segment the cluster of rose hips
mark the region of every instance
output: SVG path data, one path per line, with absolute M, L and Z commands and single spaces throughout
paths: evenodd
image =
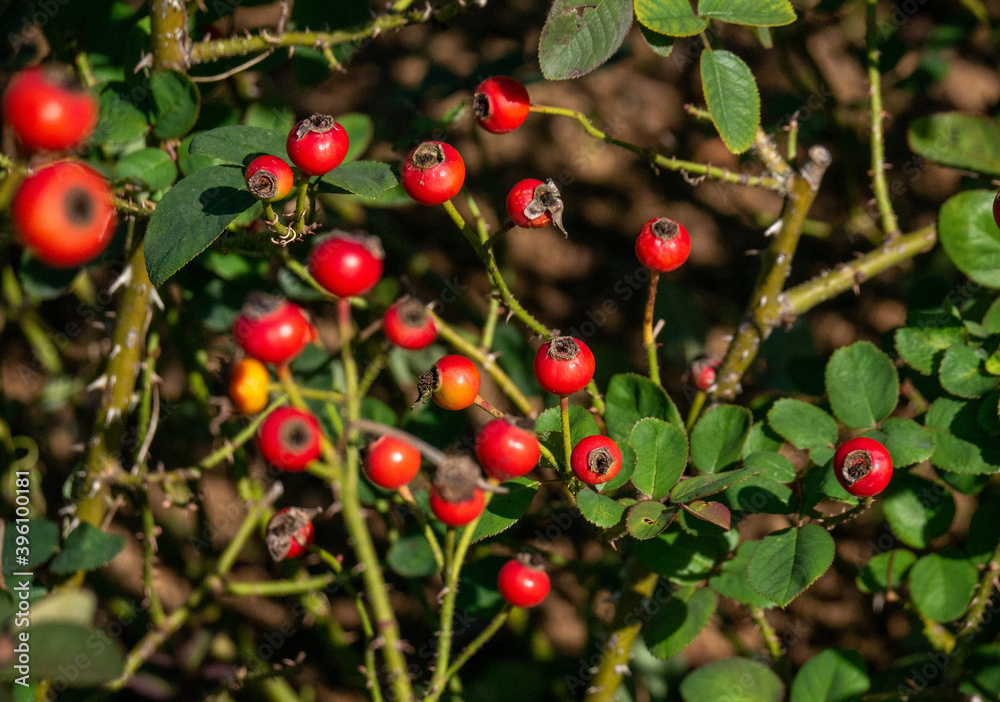
M 103 252 L 110 242 L 116 225 L 112 191 L 106 179 L 90 167 L 77 161 L 63 160 L 48 164 L 30 173 L 18 187 L 11 204 L 11 218 L 20 240 L 42 262 L 53 267 L 74 267 L 87 263 Z M 96 99 L 75 82 L 70 72 L 57 65 L 35 66 L 18 72 L 8 84 L 0 103 L 4 123 L 11 129 L 25 152 L 64 152 L 78 148 L 89 138 L 97 123 L 98 107 Z

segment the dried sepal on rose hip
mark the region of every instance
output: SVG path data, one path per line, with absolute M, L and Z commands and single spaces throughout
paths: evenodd
M 650 219 L 643 226 L 636 240 L 635 251 L 641 264 L 652 271 L 662 273 L 672 271 L 684 263 L 690 254 L 691 244 L 690 236 L 684 227 L 674 220 L 664 217 Z
M 892 460 L 888 451 L 879 441 L 864 437 L 858 437 L 845 442 L 838 447 L 833 458 L 833 465 L 835 476 L 847 492 L 856 497 L 871 497 L 883 491 L 889 483 L 893 472 Z
M 586 437 L 576 444 L 571 453 L 571 467 L 575 475 L 583 482 L 590 485 L 598 485 L 612 480 L 620 471 L 622 463 L 622 455 L 618 446 L 613 440 L 605 436 L 595 435 Z
M 245 181 L 248 189 L 255 198 L 265 202 L 271 202 L 283 199 L 289 195 L 292 189 L 294 181 L 294 176 L 290 166 L 280 158 L 268 155 L 262 155 L 252 160 L 245 170 Z
M 407 296 L 397 301 L 390 306 L 383 317 L 382 323 L 383 331 L 390 342 L 402 348 L 409 350 L 420 350 L 430 345 L 437 338 L 437 328 L 425 305 L 415 298 Z
M 300 352 L 305 345 L 317 340 L 317 332 L 303 309 L 281 296 L 254 291 L 249 294 L 245 303 L 233 324 L 233 334 L 237 342 L 248 355 L 263 362 L 281 365 L 288 363 Z
M 424 205 L 439 205 L 449 200 L 459 193 L 464 183 L 465 171 L 464 162 L 458 151 L 446 143 L 434 141 L 426 141 L 414 148 L 407 156 L 401 168 L 401 184 L 405 192 L 415 201 Z
M 507 76 L 495 76 L 483 80 L 479 85 L 473 97 L 472 108 L 478 124 L 484 129 L 492 133 L 499 134 L 509 133 L 521 125 L 528 116 L 530 105 L 528 92 L 520 82 Z
M 259 450 L 266 461 L 279 470 L 290 472 L 299 472 L 304 470 L 311 461 L 317 460 L 320 456 L 320 447 L 321 431 L 317 420 L 311 413 L 292 407 L 281 407 L 267 416 L 262 423 L 258 431 L 257 441 Z
M 463 410 L 474 404 L 478 395 L 481 383 L 479 371 L 473 362 L 464 356 L 452 354 L 442 357 L 430 368 L 419 376 L 417 385 L 418 393 L 418 402 L 425 402 L 429 397 L 437 405 L 448 410 Z
M 312 544 L 314 536 L 314 527 L 312 521 L 321 510 L 317 508 L 313 509 L 308 509 L 296 507 L 287 507 L 276 512 L 268 522 L 265 539 L 269 553 L 274 561 L 280 561 L 289 558 L 296 558 L 304 555 Z
M 382 277 L 385 254 L 379 237 L 360 231 L 352 233 L 336 230 L 319 239 L 311 251 L 308 261 L 308 270 L 317 282 L 326 290 L 339 297 L 349 297 L 362 295 L 370 291 Z
M 543 566 L 543 561 L 539 558 L 522 554 L 502 565 L 498 575 L 498 590 L 503 599 L 512 605 L 517 607 L 528 608 L 537 606 L 546 598 L 550 591 L 551 585 L 550 579 Z
M 290 132 L 286 141 L 286 150 L 292 163 L 308 176 L 321 176 L 338 167 L 346 156 L 349 146 L 349 138 L 346 130 L 329 115 L 321 114 L 315 114 L 295 124 Z
M 429 505 L 436 518 L 443 523 L 453 527 L 462 526 L 475 520 L 482 512 L 485 506 L 485 494 L 482 488 L 483 480 L 482 474 L 470 457 L 458 455 L 450 457 L 437 467 L 429 497 Z
M 508 215 L 517 226 L 528 228 L 541 228 L 553 223 L 564 235 L 568 235 L 562 223 L 562 216 L 564 205 L 558 189 L 550 178 L 545 182 L 535 179 L 524 179 L 515 184 L 507 196 L 506 205 Z
M 595 360 L 592 352 L 583 341 L 569 336 L 560 336 L 547 341 L 538 349 L 534 361 L 534 370 L 536 378 L 543 389 L 551 393 L 562 396 L 570 395 L 581 390 L 590 382 L 595 370 Z

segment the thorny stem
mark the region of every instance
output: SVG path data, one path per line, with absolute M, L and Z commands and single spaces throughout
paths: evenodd
M 264 221 L 270 229 L 276 233 L 283 240 L 293 240 L 297 235 L 296 230 L 281 223 L 270 202 L 262 202 L 263 207 Z
M 880 52 L 878 48 L 877 0 L 867 0 L 866 22 L 867 26 L 867 68 L 869 83 L 869 92 L 871 124 L 871 138 L 870 143 L 872 184 L 882 221 L 883 234 L 891 239 L 900 233 L 897 217 L 892 206 L 886 175 L 883 123 L 883 110 L 880 69 Z
M 749 604 L 747 608 L 751 617 L 763 635 L 768 652 L 775 667 L 782 672 L 787 672 L 787 664 L 782 648 L 782 644 L 774 629 L 768 621 L 763 609 Z
M 494 407 L 487 401 L 478 394 L 475 399 L 475 404 L 495 418 L 503 420 L 504 416 L 502 412 Z
M 945 674 L 948 679 L 959 680 L 964 671 L 964 664 L 972 643 L 982 626 L 985 613 L 998 583 L 997 579 L 1000 574 L 1000 546 L 998 546 L 983 569 L 980 580 L 970 607 L 963 618 L 956 634 L 955 643 L 951 656 L 945 668 Z
M 591 121 L 578 110 L 533 104 L 529 107 L 532 112 L 564 116 L 576 119 L 583 127 L 588 134 L 607 143 L 624 148 L 640 156 L 656 167 L 689 174 L 706 176 L 714 180 L 734 184 L 780 191 L 784 189 L 785 184 L 781 179 L 773 176 L 751 176 L 708 165 L 660 155 L 649 149 L 611 137 L 605 132 L 595 127 Z
M 309 178 L 303 174 L 301 183 L 299 187 L 296 200 L 296 205 L 294 217 L 294 230 L 298 236 L 302 236 L 305 231 L 308 200 Z
M 154 71 L 174 70 L 184 72 L 188 67 L 187 49 L 189 45 L 187 31 L 187 20 L 184 0 L 150 0 L 150 28 Z
M 322 590 L 334 582 L 337 578 L 332 574 L 326 574 L 294 580 L 260 581 L 242 582 L 241 581 L 226 581 L 224 594 L 236 596 L 252 596 L 277 597 L 307 593 L 317 590 Z
M 572 441 L 569 412 L 569 400 L 568 396 L 560 396 L 560 408 L 564 451 L 565 469 L 567 473 L 571 473 L 571 456 L 573 447 Z
M 402 648 L 402 642 L 396 617 L 389 598 L 379 559 L 362 512 L 358 489 L 360 460 L 358 446 L 360 436 L 357 428 L 350 428 L 347 433 L 346 461 L 340 486 L 340 493 L 345 523 L 352 540 L 352 546 L 359 563 L 363 568 L 362 575 L 375 619 L 377 632 L 384 642 L 383 655 L 389 671 L 389 681 L 396 700 L 412 700 L 413 693 Z M 358 372 L 352 349 L 352 326 L 349 299 L 343 298 L 337 302 L 338 324 L 341 340 L 341 355 L 346 381 L 346 412 L 349 423 L 360 419 L 361 397 L 358 393 Z
M 660 275 L 658 271 L 651 271 L 650 276 L 647 301 L 644 313 L 643 326 L 643 342 L 647 353 L 649 364 L 649 376 L 651 380 L 659 385 L 660 381 L 657 354 L 657 349 L 653 329 L 653 322 L 657 288 Z
M 143 217 L 149 217 L 156 208 L 155 203 L 147 202 L 134 203 L 121 197 L 115 196 L 113 200 L 114 207 L 118 210 L 127 213 Z
M 445 679 L 450 679 L 459 672 L 461 668 L 504 624 L 507 620 L 509 616 L 511 608 L 510 604 L 505 604 L 488 625 L 463 651 L 454 661 L 449 667 L 445 675 Z
M 288 402 L 288 396 L 283 394 L 276 398 L 263 410 L 243 429 L 231 440 L 222 447 L 200 461 L 197 465 L 198 469 L 207 470 L 229 458 L 244 444 L 254 437 L 258 428 L 265 418 L 275 410 Z

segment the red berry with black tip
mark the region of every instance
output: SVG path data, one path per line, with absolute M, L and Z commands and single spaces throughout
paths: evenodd
M 90 167 L 71 161 L 60 161 L 42 168 L 24 179 L 12 199 L 10 212 L 14 227 L 24 245 L 43 263 L 56 267 L 75 267 L 91 261 L 107 248 L 113 236 L 116 220 L 112 192 L 106 180 Z
M 270 554 L 275 561 L 280 561 L 286 558 L 296 558 L 305 554 L 313 542 L 314 534 L 313 518 L 321 510 L 315 509 L 304 509 L 296 507 L 287 507 L 276 512 L 268 522 L 265 539 Z
M 592 485 L 602 484 L 611 480 L 617 475 L 621 468 L 622 462 L 622 456 L 619 448 L 615 442 L 606 436 L 595 435 L 584 438 L 574 446 L 571 455 L 571 467 L 574 473 L 582 482 Z
M 233 333 L 237 342 L 248 355 L 260 361 L 281 365 L 288 363 L 299 353 L 306 344 L 316 340 L 316 331 L 303 309 L 279 295 L 270 295 L 254 291 L 249 296 L 233 326 Z
M 85 142 L 95 128 L 98 118 L 98 104 L 96 98 L 80 86 L 69 70 L 55 65 L 30 67 L 14 75 L 3 94 L 2 101 L 3 122 L 11 128 L 24 148 L 30 151 L 47 150 L 58 151 L 74 148 Z
M 418 391 L 422 400 L 429 397 L 439 406 L 448 410 L 462 410 L 471 406 L 478 395 L 481 383 L 481 379 L 478 369 L 472 361 L 462 355 L 450 354 L 439 359 L 431 369 L 422 373 L 418 380 Z
M 393 344 L 408 350 L 420 350 L 430 345 L 437 338 L 437 329 L 433 319 L 428 313 L 427 308 L 417 300 L 413 298 L 406 297 L 396 302 L 388 308 L 383 318 L 382 324 L 385 335 Z
M 267 202 L 271 202 L 283 199 L 289 195 L 292 189 L 294 181 L 294 176 L 290 166 L 282 159 L 268 155 L 263 155 L 252 160 L 245 170 L 245 179 L 248 189 L 257 199 Z
M 893 472 L 892 460 L 888 451 L 879 441 L 864 437 L 858 437 L 845 442 L 838 447 L 833 458 L 833 465 L 835 476 L 848 493 L 857 497 L 871 497 L 883 491 L 889 483 Z
M 511 220 L 518 226 L 526 228 L 540 228 L 553 223 L 565 234 L 565 230 L 562 223 L 562 214 L 564 207 L 559 191 L 551 179 L 544 183 L 536 179 L 524 179 L 516 184 L 510 191 L 506 200 L 506 209 Z
M 380 239 L 375 236 L 364 234 L 351 235 L 343 232 L 337 232 L 320 240 L 311 251 L 308 263 L 309 272 L 322 287 L 338 297 L 350 297 L 365 294 L 375 286 L 382 277 L 384 255 Z
M 401 184 L 407 194 L 418 203 L 426 205 L 439 205 L 449 200 L 459 193 L 464 183 L 465 173 L 464 161 L 454 148 L 444 142 L 428 141 L 419 145 L 408 154 L 401 168 Z
M 595 360 L 592 352 L 583 341 L 567 336 L 552 338 L 539 348 L 534 360 L 534 370 L 536 378 L 543 389 L 551 393 L 562 396 L 569 395 L 583 389 L 592 379 L 595 369 Z
M 338 167 L 346 156 L 349 146 L 349 138 L 346 130 L 329 115 L 315 114 L 310 117 L 300 121 L 291 130 L 286 141 L 286 150 L 292 163 L 308 176 L 324 175 Z
M 519 559 L 513 559 L 504 564 L 498 575 L 498 591 L 507 602 L 516 607 L 529 608 L 539 605 L 549 594 L 551 585 L 549 576 L 542 568 L 536 567 Z
M 635 250 L 641 264 L 652 271 L 662 273 L 672 271 L 684 263 L 690 254 L 691 242 L 687 230 L 677 222 L 668 218 L 662 217 L 652 219 L 645 223 L 636 240 Z
M 535 434 L 520 428 L 502 419 L 494 419 L 482 427 L 476 436 L 475 451 L 480 464 L 488 475 L 502 481 L 522 476 L 529 472 L 537 465 L 540 458 L 540 446 Z
M 265 460 L 279 470 L 290 472 L 299 472 L 304 470 L 311 461 L 317 460 L 320 456 L 320 442 L 321 432 L 318 422 L 312 414 L 292 407 L 281 407 L 266 417 L 259 428 L 257 440 L 259 449 Z
M 530 105 L 528 92 L 522 84 L 513 78 L 502 76 L 495 76 L 482 81 L 474 94 L 472 106 L 478 124 L 491 133 L 502 134 L 511 132 L 524 122 L 529 112 Z
M 418 449 L 406 442 L 388 435 L 383 435 L 370 444 L 365 455 L 364 466 L 365 474 L 372 483 L 386 489 L 396 489 L 409 483 L 418 473 L 421 463 L 421 455 Z

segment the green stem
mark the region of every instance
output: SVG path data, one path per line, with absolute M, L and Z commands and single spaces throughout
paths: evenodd
M 504 624 L 507 620 L 509 616 L 511 608 L 509 604 L 505 604 L 484 630 L 471 642 L 468 645 L 449 667 L 445 675 L 445 679 L 450 679 L 459 672 L 462 667 Z
M 699 391 L 693 400 L 689 411 L 685 425 L 686 430 L 689 434 L 691 432 L 703 408 L 707 398 L 707 393 L 703 391 Z
M 489 307 L 480 340 L 479 348 L 487 354 L 492 347 L 497 325 L 501 312 L 501 307 L 500 300 L 491 296 L 489 303 Z
M 315 290 L 319 292 L 327 299 L 332 300 L 337 298 L 318 283 L 305 266 L 291 256 L 287 249 L 282 248 L 281 252 L 282 258 L 285 265 L 290 271 L 304 282 Z
M 232 456 L 235 451 L 254 437 L 259 426 L 270 413 L 287 403 L 289 397 L 283 394 L 275 399 L 251 421 L 249 425 L 244 428 L 231 440 L 226 442 L 224 446 L 205 457 L 197 465 L 197 469 L 206 470 L 211 468 Z
M 886 174 L 883 125 L 883 108 L 880 67 L 880 52 L 878 48 L 877 0 L 867 0 L 866 22 L 867 26 L 867 70 L 869 82 L 869 110 L 871 118 L 871 138 L 870 143 L 872 184 L 882 221 L 882 229 L 886 237 L 893 238 L 900 233 L 897 217 L 892 206 Z
M 945 669 L 945 676 L 951 680 L 960 681 L 965 673 L 965 661 L 974 640 L 982 627 L 984 615 L 997 586 L 997 579 L 1000 572 L 1000 546 L 998 546 L 983 569 L 972 603 L 962 620 L 958 629 L 952 654 Z
M 647 301 L 644 312 L 643 329 L 643 341 L 647 353 L 649 366 L 649 378 L 658 385 L 661 383 L 658 365 L 657 350 L 653 329 L 653 322 L 657 288 L 660 273 L 656 271 L 651 271 L 650 276 Z
M 305 229 L 305 223 L 307 212 L 308 199 L 309 177 L 303 176 L 302 181 L 299 187 L 296 200 L 296 205 L 294 217 L 294 230 L 299 237 L 303 236 Z
M 263 208 L 264 220 L 268 227 L 279 236 L 283 243 L 294 240 L 298 235 L 295 229 L 287 226 L 281 223 L 270 202 L 262 202 Z
M 569 400 L 568 396 L 560 396 L 560 408 L 564 454 L 565 466 L 567 473 L 571 473 L 571 456 L 573 448 L 569 412 Z
M 153 58 L 153 70 L 157 72 L 168 70 L 185 72 L 188 66 L 187 50 L 189 45 L 187 31 L 187 20 L 184 3 L 176 0 L 150 0 L 150 34 Z
M 298 580 L 256 581 L 252 582 L 227 581 L 225 585 L 225 594 L 236 596 L 253 596 L 276 597 L 301 594 L 324 589 L 335 581 L 335 577 L 331 573 Z
M 369 389 L 383 369 L 387 368 L 389 361 L 389 357 L 387 353 L 382 353 L 370 361 L 359 383 L 358 394 L 363 397 L 367 394 Z
M 614 138 L 598 128 L 580 112 L 571 109 L 532 104 L 530 108 L 533 112 L 570 117 L 577 120 L 588 134 L 607 143 L 626 149 L 636 154 L 655 166 L 663 169 L 695 175 L 702 175 L 721 182 L 780 191 L 784 189 L 784 182 L 779 178 L 771 176 L 751 176 L 704 164 L 663 156 L 650 149 Z
M 155 203 L 145 203 L 137 204 L 123 198 L 115 196 L 113 200 L 114 207 L 118 210 L 127 213 L 143 217 L 149 217 L 155 209 Z

